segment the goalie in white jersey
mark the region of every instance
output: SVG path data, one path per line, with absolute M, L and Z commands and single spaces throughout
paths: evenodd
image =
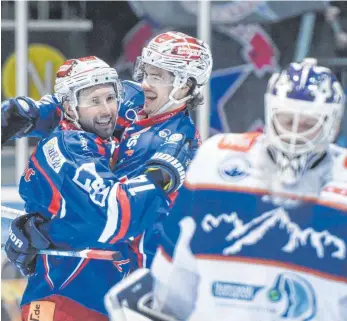
M 212 320 L 249 321 L 272 321 L 276 320 L 307 321 L 347 321 L 347 151 L 332 144 L 339 130 L 343 114 L 345 99 L 341 85 L 329 69 L 317 66 L 315 59 L 306 59 L 301 63 L 293 63 L 286 69 L 271 76 L 265 96 L 266 126 L 264 134 L 251 133 L 215 135 L 202 145 L 190 167 L 184 186 L 175 204 L 173 211 L 164 223 L 160 246 L 150 272 L 145 270 L 139 270 L 110 290 L 105 300 L 112 320 L 171 320 L 208 321 Z

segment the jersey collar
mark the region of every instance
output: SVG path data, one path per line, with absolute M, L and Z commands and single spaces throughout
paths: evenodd
M 60 121 L 60 123 L 59 124 L 62 130 L 79 130 L 74 124 L 69 121 L 65 119 L 65 120 Z

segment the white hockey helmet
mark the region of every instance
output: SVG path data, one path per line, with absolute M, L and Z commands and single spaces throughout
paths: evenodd
M 169 95 L 170 103 L 180 104 L 190 99 L 201 91 L 202 86 L 206 84 L 211 74 L 213 62 L 211 51 L 209 45 L 203 41 L 180 32 L 173 31 L 169 31 L 153 38 L 146 47 L 143 48 L 141 56 L 137 58 L 134 69 L 133 77 L 135 81 L 142 81 L 144 74 L 144 68 L 145 64 L 149 64 L 161 69 L 167 70 L 173 74 L 174 78 L 173 84 L 173 89 Z M 196 82 L 196 89 L 192 94 L 178 101 L 173 96 L 177 90 L 186 86 L 189 80 Z M 164 107 L 160 110 L 163 111 Z
M 302 173 L 320 158 L 328 148 L 329 144 L 333 142 L 338 134 L 344 110 L 345 96 L 342 87 L 330 69 L 318 66 L 315 58 L 307 58 L 301 63 L 292 63 L 280 73 L 273 74 L 268 83 L 268 87 L 265 96 L 265 111 L 266 121 L 265 128 L 267 139 L 271 147 L 272 153 L 276 162 L 291 173 L 293 183 L 297 182 Z
M 64 101 L 68 101 L 76 117 L 75 121 L 78 122 L 79 117 L 77 112 L 78 102 L 78 92 L 84 89 L 94 86 L 106 84 L 111 84 L 114 86 L 118 103 L 122 103 L 123 93 L 122 85 L 118 77 L 118 75 L 115 69 L 110 67 L 106 62 L 94 56 L 90 56 L 81 58 L 66 60 L 57 72 L 54 90 L 59 100 Z

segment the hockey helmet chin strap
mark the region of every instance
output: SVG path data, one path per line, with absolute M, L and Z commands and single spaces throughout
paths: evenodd
M 179 88 L 178 87 L 174 87 L 176 88 L 173 88 L 169 95 L 169 101 L 165 104 L 158 110 L 151 115 L 157 115 L 162 114 L 168 110 L 169 108 L 175 104 L 177 105 L 181 105 L 193 97 L 193 95 L 189 95 L 179 100 L 177 100 L 173 97 Z
M 160 108 L 160 109 L 153 113 L 153 115 L 156 115 L 161 114 L 165 112 L 171 107 L 175 104 L 179 106 L 186 102 L 198 94 L 199 94 L 200 90 L 196 84 L 193 93 L 183 98 L 178 100 L 174 98 L 174 96 L 179 89 L 183 88 L 182 83 L 184 83 L 184 85 L 189 86 L 189 87 L 194 86 L 191 79 L 183 77 L 175 76 L 175 80 L 173 84 L 173 88 L 170 93 L 169 96 L 169 101 Z
M 64 107 L 64 112 L 63 114 L 65 119 L 66 119 L 71 122 L 79 129 L 83 130 L 83 129 L 79 121 L 79 117 L 78 112 L 77 110 L 78 106 L 73 106 L 70 104 L 70 100 L 68 98 L 64 98 L 62 101 L 62 104 L 66 103 L 64 102 L 68 103 L 75 117 L 76 118 L 72 118 L 67 112 Z

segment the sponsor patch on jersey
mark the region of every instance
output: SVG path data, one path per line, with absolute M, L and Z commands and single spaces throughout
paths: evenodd
M 312 285 L 303 277 L 295 273 L 289 272 L 279 273 L 273 283 L 267 291 L 267 299 L 272 303 L 275 314 L 283 316 L 288 311 L 292 311 L 292 315 L 298 320 L 314 320 L 317 313 L 317 307 L 315 303 L 317 299 Z
M 66 159 L 61 152 L 59 148 L 58 141 L 57 137 L 54 137 L 46 143 L 43 147 L 43 151 L 48 164 L 56 173 L 59 173 L 63 165 L 66 161 Z
M 230 181 L 234 181 L 242 179 L 248 176 L 249 174 L 251 165 L 249 161 L 244 158 L 240 157 L 233 157 L 225 160 L 220 164 L 219 169 L 219 173 L 224 180 Z
M 254 297 L 257 293 L 257 292 L 263 288 L 263 286 L 256 286 L 247 284 L 235 283 L 217 281 L 212 284 L 212 292 L 215 297 L 231 299 L 240 300 L 250 301 L 254 299 Z
M 317 314 L 316 295 L 312 284 L 299 274 L 290 272 L 286 272 L 273 275 L 269 274 L 273 280 L 271 284 L 257 285 L 252 285 L 244 283 L 236 283 L 220 281 L 213 282 L 212 287 L 212 293 L 216 300 L 223 299 L 223 302 L 227 304 L 226 298 L 232 303 L 234 309 L 239 309 L 253 311 L 267 311 L 268 315 L 276 316 L 278 320 L 289 311 L 291 311 L 291 316 L 295 317 L 295 320 L 314 320 Z M 242 300 L 242 304 L 235 303 Z M 269 307 L 268 309 L 264 309 L 264 306 Z
M 30 305 L 28 317 L 28 321 L 53 321 L 56 303 L 48 301 L 34 301 L 30 303 Z
M 182 140 L 183 139 L 183 135 L 179 133 L 175 133 L 177 134 L 173 134 L 169 137 L 169 141 L 173 142 L 177 142 Z
M 164 130 L 159 131 L 159 136 L 163 138 L 164 138 L 168 137 L 171 133 L 172 132 L 168 129 L 164 129 Z

